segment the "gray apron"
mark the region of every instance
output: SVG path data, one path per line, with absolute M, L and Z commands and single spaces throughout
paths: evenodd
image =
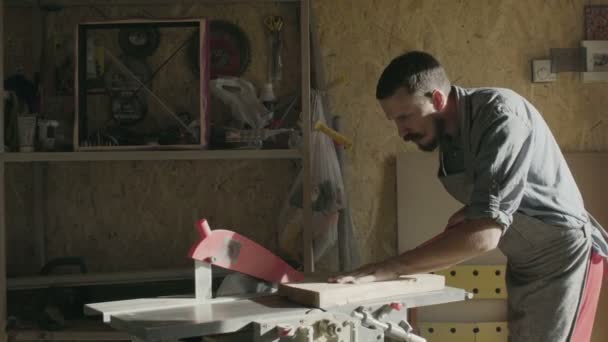
M 499 243 L 499 248 L 507 257 L 507 265 L 506 280 L 507 290 L 509 342 L 569 342 L 578 313 L 584 287 L 591 249 L 591 225 L 569 228 L 550 225 L 527 215 L 515 213 L 513 217 L 513 224 L 506 230 Z M 447 192 L 462 204 L 467 205 L 472 194 L 472 186 L 468 180 L 472 179 L 467 171 L 450 174 L 446 172 L 442 153 L 440 153 L 440 161 L 439 178 Z

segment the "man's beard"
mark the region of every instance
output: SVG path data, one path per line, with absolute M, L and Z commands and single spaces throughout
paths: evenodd
M 423 151 L 427 152 L 431 152 L 435 150 L 437 148 L 438 144 L 438 139 L 434 136 L 433 140 L 427 143 L 423 144 L 418 141 L 424 138 L 424 136 L 420 134 L 414 134 L 407 137 L 402 139 L 407 142 L 411 142 L 415 143 L 418 148 Z
M 426 144 L 417 144 L 418 148 L 422 151 L 428 152 L 432 152 L 436 150 L 438 146 L 438 141 L 435 137 L 432 141 Z
M 430 142 L 423 144 L 416 143 L 418 147 L 421 151 L 430 152 L 432 152 L 436 150 L 439 144 L 439 138 L 444 132 L 444 123 L 442 119 L 435 117 L 434 120 L 434 134 L 433 138 Z

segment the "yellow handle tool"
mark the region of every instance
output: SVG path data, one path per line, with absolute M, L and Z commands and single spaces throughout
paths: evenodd
M 352 142 L 350 139 L 343 135 L 332 129 L 322 122 L 321 121 L 317 121 L 314 125 L 314 129 L 322 132 L 326 134 L 330 137 L 337 143 L 342 145 L 346 148 L 350 148 L 352 146 Z
M 272 32 L 278 32 L 282 30 L 284 22 L 282 17 L 280 16 L 269 16 L 264 19 L 264 23 L 267 29 Z

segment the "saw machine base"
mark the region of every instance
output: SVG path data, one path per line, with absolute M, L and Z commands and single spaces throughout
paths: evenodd
M 414 334 L 407 320 L 407 309 L 465 300 L 472 297 L 465 290 L 447 287 L 425 290 L 418 287 L 411 291 L 404 290 L 402 294 L 388 293 L 384 296 L 380 295 L 363 297 L 359 294 L 336 301 L 320 308 L 299 304 L 284 296 L 280 296 L 274 287 L 270 293 L 211 298 L 212 278 L 212 264 L 275 284 L 302 281 L 304 276 L 261 246 L 241 235 L 227 230 L 211 230 L 204 219 L 197 224 L 202 240 L 192 248 L 190 255 L 195 261 L 195 283 L 196 295 L 192 298 L 151 298 L 91 304 L 86 305 L 85 310 L 90 315 L 101 314 L 104 321 L 114 328 L 128 333 L 136 340 L 151 341 L 176 341 L 189 338 L 204 337 L 201 341 L 306 342 L 359 342 L 382 341 L 385 336 L 398 341 L 425 342 L 424 338 Z

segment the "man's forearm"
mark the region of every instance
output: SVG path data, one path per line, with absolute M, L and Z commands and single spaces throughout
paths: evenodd
M 422 247 L 417 248 L 402 254 L 390 260 L 390 262 L 395 263 L 401 275 L 430 272 L 443 269 L 454 265 L 479 255 L 496 248 L 502 232 L 502 228 L 492 219 L 479 219 L 477 220 L 465 221 L 448 230 L 435 240 Z

